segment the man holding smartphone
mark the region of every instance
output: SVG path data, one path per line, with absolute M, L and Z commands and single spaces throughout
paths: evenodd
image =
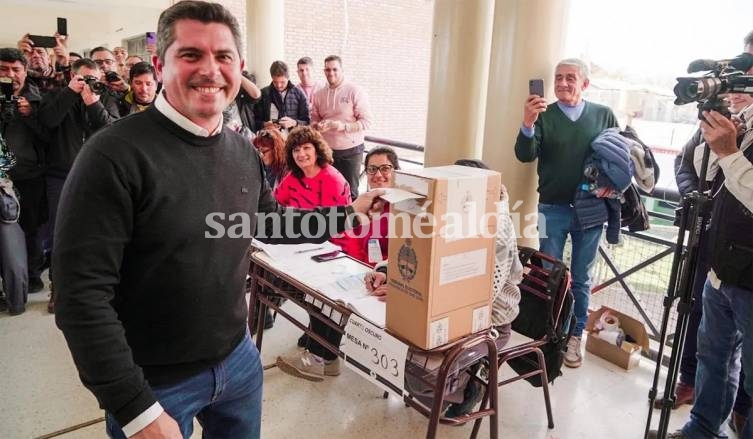
M 582 92 L 589 86 L 589 68 L 581 59 L 564 59 L 556 65 L 554 83 L 557 101 L 549 105 L 542 95 L 534 94 L 529 95 L 524 106 L 523 122 L 515 144 L 516 157 L 523 162 L 531 162 L 539 158 L 538 172 L 540 251 L 561 260 L 568 233 L 572 241 L 572 252 L 571 269 L 575 302 L 574 310 L 577 321 L 570 340 L 564 362 L 567 367 L 577 368 L 582 364 L 581 339 L 587 318 L 590 289 L 589 271 L 594 263 L 603 228 L 599 226 L 583 229 L 578 222 L 576 213 L 572 205 L 577 188 L 583 177 L 583 164 L 590 151 L 591 141 L 605 129 L 619 126 L 616 117 L 608 107 L 582 100 Z

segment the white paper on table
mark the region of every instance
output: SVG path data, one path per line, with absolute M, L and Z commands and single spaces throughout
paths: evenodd
M 386 303 L 381 301 L 375 296 L 370 295 L 350 302 L 347 305 L 358 314 L 371 322 L 381 328 L 386 327 Z
M 395 188 L 383 188 L 384 194 L 379 197 L 390 203 L 397 203 L 405 200 L 412 199 L 420 199 L 426 196 L 404 190 Z
M 252 245 L 262 250 L 275 261 L 283 262 L 287 264 L 293 265 L 298 261 L 305 259 L 310 260 L 312 256 L 328 253 L 341 250 L 339 246 L 335 245 L 328 241 L 320 244 L 312 244 L 308 243 L 300 244 L 266 244 L 253 239 Z

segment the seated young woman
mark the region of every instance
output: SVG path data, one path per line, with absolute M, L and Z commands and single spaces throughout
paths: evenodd
M 281 356 L 277 358 L 277 366 L 285 373 L 311 381 L 322 381 L 325 376 L 339 376 L 341 366 L 339 357 L 325 348 L 319 343 L 304 335 L 299 341 L 299 345 L 307 349 L 294 356 Z M 342 238 L 348 242 L 341 246 L 345 253 L 365 263 L 373 264 L 387 259 L 388 216 L 384 214 L 367 225 L 361 226 Z M 370 151 L 366 156 L 364 165 L 368 179 L 369 190 L 392 187 L 394 180 L 392 171 L 400 168 L 397 156 L 392 148 L 380 147 Z M 321 322 L 315 318 L 311 318 L 311 329 L 335 346 L 339 346 L 342 335 Z M 384 212 L 388 211 L 389 207 L 385 206 Z M 290 136 L 288 140 L 294 135 L 295 131 Z M 366 232 L 361 228 L 367 228 Z

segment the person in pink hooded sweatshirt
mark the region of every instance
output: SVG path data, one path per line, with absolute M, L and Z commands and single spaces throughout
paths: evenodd
M 371 121 L 370 107 L 367 94 L 359 87 L 345 80 L 343 72 L 341 58 L 335 55 L 331 55 L 325 58 L 324 71 L 328 85 L 314 93 L 311 110 L 311 123 L 323 136 L 327 143 L 333 151 L 334 167 L 343 175 L 350 186 L 351 196 L 354 200 L 358 194 L 359 178 L 361 165 L 363 157 L 365 131 L 370 127 Z

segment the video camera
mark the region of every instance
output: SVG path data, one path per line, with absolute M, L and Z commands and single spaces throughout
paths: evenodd
M 18 97 L 13 94 L 13 83 L 11 78 L 4 77 L 0 79 L 0 120 L 3 122 L 7 122 L 12 120 L 16 117 L 18 108 Z
M 677 83 L 673 89 L 676 96 L 675 105 L 682 105 L 693 102 L 698 102 L 698 119 L 703 119 L 701 112 L 715 110 L 729 119 L 730 115 L 728 102 L 718 96 L 730 93 L 742 93 L 753 94 L 753 75 L 744 74 L 753 67 L 753 54 L 744 53 L 731 60 L 711 60 L 701 59 L 691 62 L 688 67 L 688 73 L 693 73 L 701 71 L 709 71 L 705 75 L 698 77 L 683 77 L 677 78 Z
M 105 83 L 99 81 L 96 77 L 89 75 L 86 76 L 84 76 L 82 80 L 86 83 L 95 94 L 101 94 L 103 93 L 108 89 Z

